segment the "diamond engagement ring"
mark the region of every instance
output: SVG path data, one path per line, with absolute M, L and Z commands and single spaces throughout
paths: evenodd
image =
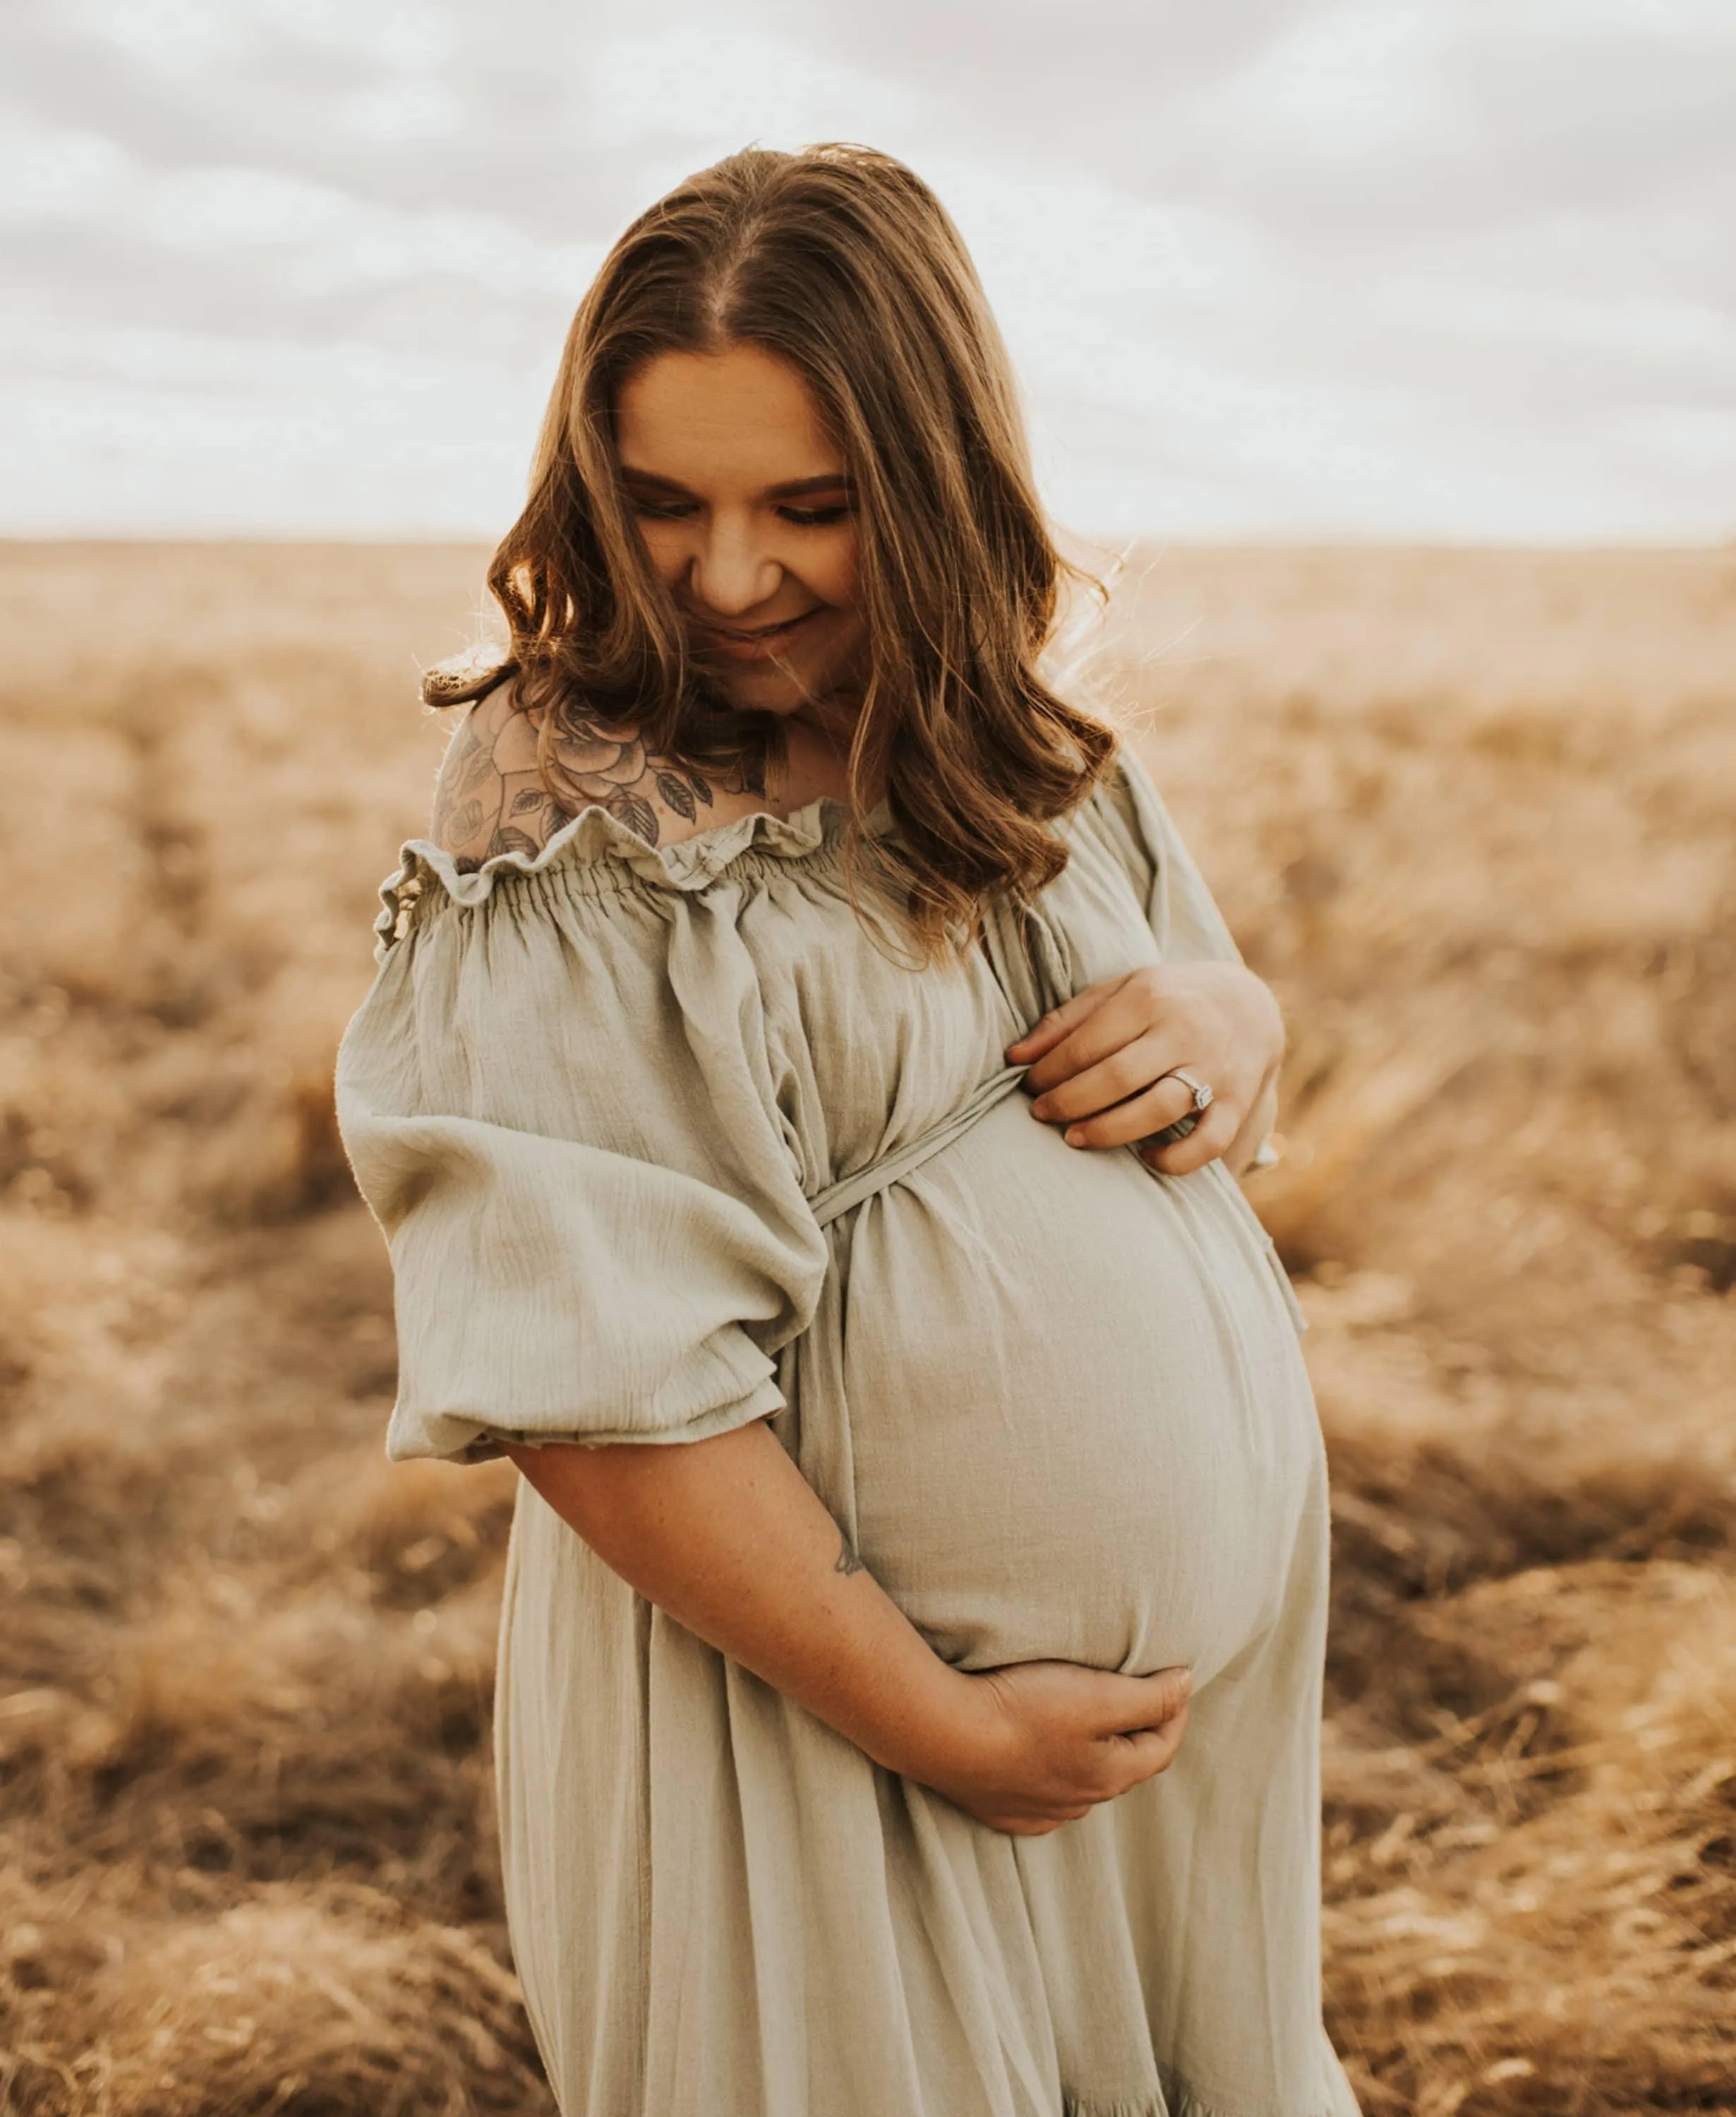
M 1139 1148 L 1160 1148 L 1172 1145 L 1188 1137 L 1198 1123 L 1201 1116 L 1213 1101 L 1213 1091 L 1208 1085 L 1200 1082 L 1182 1068 L 1173 1068 L 1160 1078 L 1179 1080 L 1193 1093 L 1192 1109 L 1172 1123 L 1134 1143 Z

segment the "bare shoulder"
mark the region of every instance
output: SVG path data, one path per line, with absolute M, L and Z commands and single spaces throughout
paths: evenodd
M 519 706 L 509 684 L 502 684 L 469 708 L 447 746 L 436 783 L 432 826 L 432 838 L 463 868 L 479 866 L 487 857 L 516 851 L 532 856 L 584 805 L 601 805 L 653 845 L 678 842 L 763 800 L 764 791 L 741 775 L 704 771 L 649 754 L 636 739 L 564 713 L 550 745 L 577 804 L 571 807 L 549 793 L 538 765 L 543 711 Z
M 567 817 L 542 786 L 537 763 L 538 728 L 530 716 L 518 708 L 510 685 L 503 684 L 468 708 L 448 744 L 436 781 L 432 823 L 432 837 L 462 867 L 477 865 L 496 853 L 515 850 L 535 854 Z

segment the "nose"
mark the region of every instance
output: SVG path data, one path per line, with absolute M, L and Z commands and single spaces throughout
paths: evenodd
M 695 550 L 691 564 L 690 586 L 696 602 L 720 617 L 737 617 L 769 602 L 780 586 L 783 570 L 776 558 L 760 546 L 748 526 L 719 519 L 713 522 Z

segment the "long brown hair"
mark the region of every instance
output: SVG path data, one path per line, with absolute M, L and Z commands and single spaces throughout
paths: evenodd
M 510 676 L 519 708 L 542 708 L 538 763 L 550 794 L 570 809 L 585 802 L 563 773 L 555 738 L 574 718 L 637 734 L 652 754 L 762 770 L 783 746 L 776 716 L 731 709 L 687 649 L 679 616 L 648 560 L 617 482 L 613 412 L 627 376 L 658 354 L 752 344 L 784 358 L 803 376 L 846 456 L 859 518 L 859 587 L 870 669 L 849 755 L 851 789 L 884 782 L 898 839 L 874 847 L 876 865 L 896 871 L 924 955 L 973 934 L 981 899 L 1004 888 L 1027 898 L 1065 866 L 1065 846 L 1046 825 L 1075 806 L 1104 768 L 1115 740 L 1104 724 L 1054 694 L 1036 672 L 1069 565 L 1055 547 L 1035 494 L 1022 418 L 1005 350 L 961 236 L 927 185 L 895 159 L 857 145 L 827 144 L 792 154 L 749 149 L 690 178 L 636 219 L 613 247 L 574 318 L 540 437 L 527 506 L 497 550 L 487 579 L 510 628 L 506 658 L 430 672 L 425 694 L 434 704 L 475 699 Z M 861 855 L 861 800 L 852 799 L 852 855 Z

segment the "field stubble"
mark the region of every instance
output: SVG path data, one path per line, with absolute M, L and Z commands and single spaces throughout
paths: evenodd
M 1328 2009 L 1370 2117 L 1736 2110 L 1736 555 L 1175 551 L 1138 560 L 1121 583 L 1106 641 L 1115 699 L 1291 1027 L 1281 1164 L 1251 1188 L 1302 1288 L 1334 1474 L 1337 1567 L 1325 1755 Z M 352 1194 L 329 1113 L 331 1051 L 368 978 L 374 883 L 423 819 L 442 731 L 413 704 L 417 666 L 469 639 L 480 568 L 472 551 L 66 547 L 0 550 L 0 812 L 12 859 L 0 1018 L 0 1377 L 7 1399 L 0 1556 L 9 1616 L 0 1650 L 0 2105 L 24 2117 L 407 2117 L 547 2110 L 504 1953 L 486 1761 L 493 1632 L 510 1472 L 382 1461 L 393 1373 L 389 1277 L 376 1233 Z

